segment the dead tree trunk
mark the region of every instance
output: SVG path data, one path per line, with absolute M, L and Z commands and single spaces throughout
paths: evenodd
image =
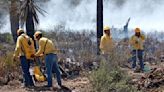
M 19 27 L 19 19 L 18 8 L 18 4 L 17 0 L 11 0 L 9 9 L 10 17 L 11 31 L 11 32 L 15 43 L 17 39 L 17 32 L 16 32 Z
M 103 0 L 97 0 L 97 52 L 98 56 L 100 53 L 100 49 L 99 48 L 101 36 L 103 35 Z

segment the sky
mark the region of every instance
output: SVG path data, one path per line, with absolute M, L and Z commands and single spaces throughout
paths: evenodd
M 135 27 L 139 27 L 143 30 L 149 32 L 151 32 L 152 30 L 163 31 L 164 33 L 164 23 L 163 18 L 164 14 L 163 9 L 164 11 L 164 0 L 120 0 L 121 1 L 124 1 L 124 3 L 120 4 L 116 2 L 116 1 L 120 1 L 119 0 L 111 0 L 106 0 L 104 3 L 104 24 L 116 27 L 118 28 L 122 28 L 125 24 L 129 17 L 131 17 L 131 20 L 129 24 L 129 28 L 134 29 Z
M 139 27 L 146 32 L 150 32 L 155 30 L 164 32 L 164 20 L 163 18 L 164 14 L 163 9 L 164 11 L 164 0 L 105 0 L 104 3 L 104 25 L 107 25 L 111 27 L 119 28 L 123 28 L 123 27 L 130 16 L 131 20 L 129 26 L 130 29 L 134 29 L 135 27 Z M 50 1 L 44 4 L 41 8 L 47 11 L 47 13 L 45 13 L 45 17 L 39 14 L 40 24 L 35 28 L 38 29 L 42 29 L 44 30 L 53 29 L 55 25 L 63 25 L 67 28 L 76 30 L 80 30 L 87 29 L 96 30 L 96 0 L 78 0 L 80 1 L 74 0 L 50 0 Z M 10 27 L 9 18 L 8 16 L 5 17 L 6 21 L 5 26 L 1 31 L 10 31 Z M 74 3 L 74 5 L 71 4 Z

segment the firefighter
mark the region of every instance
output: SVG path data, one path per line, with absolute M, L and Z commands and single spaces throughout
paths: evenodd
M 43 37 L 41 32 L 40 31 L 36 31 L 38 32 L 35 32 L 34 37 L 39 43 L 39 48 L 37 52 L 36 52 L 34 56 L 41 56 L 45 55 L 45 60 L 46 68 L 47 78 L 48 84 L 44 87 L 52 87 L 52 73 L 54 73 L 55 71 L 56 74 L 58 85 L 60 88 L 62 87 L 61 76 L 58 63 L 57 61 L 58 61 L 57 53 L 58 51 L 55 45 L 51 40 L 45 37 Z
M 35 49 L 33 40 L 27 35 L 25 33 L 23 29 L 18 29 L 17 32 L 18 37 L 17 40 L 15 50 L 13 57 L 13 59 L 15 62 L 17 58 L 18 59 L 19 58 L 21 63 L 21 67 L 23 72 L 24 83 L 24 87 L 33 87 L 34 85 L 34 81 L 33 83 L 32 76 L 30 74 L 29 70 L 30 66 L 30 62 L 31 63 L 33 62 L 33 58 L 30 56 L 35 53 Z
M 100 49 L 102 54 L 107 56 L 112 52 L 114 45 L 111 35 L 110 28 L 107 26 L 105 26 L 103 30 L 104 32 L 103 36 L 101 38 L 100 45 Z
M 132 67 L 135 72 L 136 69 L 136 61 L 139 60 L 140 66 L 140 70 L 143 71 L 144 69 L 143 55 L 144 47 L 145 37 L 143 33 L 142 35 L 140 28 L 135 28 L 135 35 L 133 35 L 130 39 L 130 44 L 133 50 L 132 51 L 133 56 L 132 59 L 133 60 Z

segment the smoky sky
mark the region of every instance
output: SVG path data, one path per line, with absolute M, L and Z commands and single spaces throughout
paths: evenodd
M 104 0 L 104 25 L 107 25 L 111 27 L 113 26 L 117 28 L 123 28 L 128 18 L 131 17 L 131 22 L 130 20 L 129 27 L 130 29 L 134 29 L 135 27 L 139 27 L 145 31 L 156 30 L 162 31 L 164 28 L 164 23 L 163 19 L 164 13 L 161 11 L 164 10 L 164 1 L 162 0 Z M 47 3 L 46 9 L 48 13 L 46 17 L 40 17 L 41 21 L 41 26 L 40 24 L 39 28 L 44 28 L 44 29 L 52 27 L 55 25 L 65 25 L 67 29 L 68 28 L 75 29 L 91 29 L 96 30 L 96 0 L 49 0 L 51 1 Z
M 162 12 L 164 9 L 164 1 L 162 0 L 105 0 L 104 5 L 104 25 L 108 25 L 113 26 L 119 28 L 123 28 L 128 18 L 131 17 L 131 22 L 130 20 L 129 28 L 134 29 L 135 27 L 139 27 L 144 30 L 148 32 L 150 32 L 152 30 L 163 31 L 164 27 L 164 22 L 163 20 L 164 12 Z
M 164 14 L 163 9 L 164 11 L 164 0 L 104 0 L 104 25 L 108 25 L 108 26 L 122 29 L 129 17 L 131 18 L 129 25 L 129 29 L 134 29 L 135 27 L 139 27 L 143 30 L 147 32 L 154 30 L 160 31 L 164 31 L 164 17 L 163 19 Z M 87 29 L 96 30 L 96 10 L 97 0 L 47 0 L 49 1 L 41 5 L 40 7 L 46 11 L 45 16 L 43 16 L 39 14 L 40 24 L 35 28 L 38 29 L 44 29 L 42 30 L 54 29 L 54 26 L 59 25 L 63 25 L 67 28 L 71 29 L 80 30 Z M 6 26 L 3 29 L 8 31 L 10 29 L 9 16 L 2 18 L 7 20 Z
M 49 28 L 53 28 L 54 25 L 63 25 L 67 28 L 80 30 L 83 29 L 95 29 L 96 27 L 96 0 L 50 0 L 44 8 L 47 12 L 46 16 L 40 16 L 40 22 L 41 22 L 38 28 L 45 29 Z

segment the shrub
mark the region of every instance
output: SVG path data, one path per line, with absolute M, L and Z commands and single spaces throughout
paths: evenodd
M 103 58 L 101 58 L 101 61 L 99 69 L 95 70 L 91 73 L 90 79 L 93 86 L 94 91 L 97 92 L 137 92 L 137 89 L 131 85 L 129 83 L 130 78 L 127 75 L 124 71 L 122 71 L 119 65 L 121 61 L 123 63 L 125 57 L 124 56 L 123 54 L 121 57 L 117 57 L 119 56 L 119 53 L 112 53 L 107 59 Z M 116 52 L 115 50 L 114 52 Z
M 12 35 L 9 33 L 0 33 L 0 42 L 7 43 L 13 43 Z
M 128 84 L 128 82 L 130 79 L 131 78 L 127 77 L 126 73 L 125 73 L 122 71 L 117 67 L 116 67 L 113 69 L 111 71 L 108 65 L 110 63 L 102 62 L 99 69 L 92 72 L 90 79 L 91 79 L 91 82 L 93 86 L 94 91 L 97 92 L 137 92 L 137 91 L 132 85 Z
M 6 54 L 6 55 L 1 56 L 0 59 L 0 71 L 1 69 L 0 73 L 0 77 L 6 76 L 6 74 L 7 74 L 18 71 L 19 67 L 18 66 L 19 62 L 14 62 L 12 59 L 13 53 L 9 52 L 7 53 Z

